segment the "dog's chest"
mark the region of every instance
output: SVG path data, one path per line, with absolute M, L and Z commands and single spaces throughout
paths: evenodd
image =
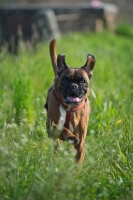
M 61 129 L 62 129 L 66 122 L 67 118 L 67 112 L 63 107 L 61 104 L 59 108 L 60 116 L 58 124 L 58 128 Z M 68 125 L 70 127 L 66 127 L 69 128 L 72 133 L 73 131 L 73 124 L 72 126 L 71 122 L 69 118 Z
M 61 128 L 64 126 L 66 119 L 66 112 L 62 105 L 61 104 L 59 108 L 60 116 L 58 124 L 58 127 Z

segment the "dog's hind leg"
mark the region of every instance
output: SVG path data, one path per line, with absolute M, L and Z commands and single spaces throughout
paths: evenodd
M 54 153 L 58 153 L 57 152 L 60 147 L 60 139 L 58 138 L 55 140 L 53 140 L 54 144 Z

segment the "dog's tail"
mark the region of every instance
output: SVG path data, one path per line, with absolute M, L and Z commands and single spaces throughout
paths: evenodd
M 57 75 L 57 63 L 56 50 L 56 41 L 54 38 L 50 43 L 49 50 L 50 48 L 50 54 L 52 65 L 54 72 L 56 78 Z

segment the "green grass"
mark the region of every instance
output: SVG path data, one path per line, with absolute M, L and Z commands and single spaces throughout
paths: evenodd
M 53 141 L 47 137 L 45 123 L 46 113 L 43 107 L 45 101 L 48 88 L 53 83 L 54 73 L 53 73 L 49 56 L 48 43 L 38 45 L 38 52 L 34 52 L 22 49 L 18 56 L 14 56 L 7 54 L 5 55 L 1 53 L 0 57 L 1 61 L 0 66 L 0 144 L 0 199 L 3 200 L 9 199 L 14 200 L 43 200 L 47 199 L 72 200 L 110 200 L 114 199 L 125 200 L 133 200 L 133 95 L 133 66 L 132 57 L 133 53 L 132 42 L 132 38 L 118 36 L 105 31 L 99 34 L 89 33 L 81 34 L 77 33 L 64 36 L 57 41 L 57 53 L 63 53 L 67 55 L 66 59 L 68 64 L 79 67 L 85 63 L 87 54 L 90 53 L 94 54 L 96 58 L 96 63 L 93 77 L 90 82 L 91 93 L 89 98 L 92 110 L 88 130 L 88 134 L 86 142 L 86 156 L 82 167 L 75 164 L 74 159 L 74 152 L 72 147 L 70 155 L 67 150 L 67 144 L 64 142 L 56 155 L 53 151 Z

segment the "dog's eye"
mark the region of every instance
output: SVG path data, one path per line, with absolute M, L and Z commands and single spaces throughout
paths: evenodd
M 79 82 L 84 83 L 87 81 L 84 79 L 83 79 Z

